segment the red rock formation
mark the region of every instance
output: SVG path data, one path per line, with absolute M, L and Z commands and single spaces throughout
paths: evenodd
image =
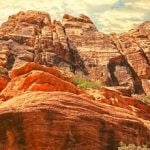
M 83 60 L 86 67 L 90 76 L 94 79 L 107 80 L 108 77 L 107 64 L 112 57 L 120 56 L 115 46 L 109 37 L 109 36 L 97 31 L 97 30 L 93 22 L 88 18 L 88 24 L 86 20 L 82 19 L 81 20 L 82 16 L 78 18 L 77 18 L 70 16 L 71 17 L 66 17 L 66 15 L 64 15 L 62 23 L 65 29 L 66 35 L 67 36 L 69 40 L 69 44 L 74 48 L 77 49 L 78 52 Z
M 26 12 L 20 12 L 17 14 L 9 17 L 8 21 L 1 26 L 0 31 L 0 39 L 1 39 L 0 43 L 3 42 L 9 47 L 9 53 L 10 51 L 9 58 L 13 56 L 12 66 L 10 67 L 14 67 L 21 63 L 34 61 L 34 62 L 42 64 L 49 66 L 58 66 L 63 69 L 68 68 L 73 66 L 77 66 L 82 69 L 83 65 L 83 62 L 79 59 L 81 59 L 77 54 L 73 54 L 73 52 L 73 50 L 69 48 L 67 38 L 65 33 L 64 28 L 60 23 L 56 21 L 52 24 L 50 17 L 47 13 L 43 12 L 33 11 L 28 11 Z M 77 58 L 73 60 L 72 59 L 73 55 Z
M 56 69 L 52 68 L 53 67 L 48 67 L 44 66 L 34 63 L 26 63 L 22 65 L 17 68 L 13 69 L 10 73 L 9 75 L 12 79 L 18 76 L 28 73 L 33 70 L 40 70 L 44 72 L 47 72 L 56 76 L 62 79 L 65 79 L 69 81 L 69 78 L 64 77 L 62 73 Z
M 121 92 L 118 91 L 111 88 L 105 87 L 104 87 L 99 90 L 101 91 L 100 94 L 104 96 L 101 100 L 101 102 L 107 103 L 111 105 L 117 106 L 121 108 L 124 108 L 132 110 L 137 112 L 138 111 L 142 111 L 146 113 L 149 113 L 150 111 L 150 107 L 145 104 L 142 102 L 134 99 L 130 97 L 124 96 L 123 96 Z M 136 107 L 136 111 L 135 109 Z
M 143 103 L 130 97 L 132 93 L 145 94 L 150 95 L 150 48 L 149 44 L 150 36 L 150 22 L 145 22 L 135 29 L 123 34 L 115 34 L 107 35 L 102 33 L 97 30 L 93 22 L 86 16 L 74 17 L 66 14 L 63 18 L 62 23 L 58 21 L 51 22 L 50 16 L 46 12 L 30 11 L 26 11 L 9 17 L 8 21 L 3 24 L 0 28 L 0 124 L 0 150 L 15 150 L 28 149 L 33 150 L 48 149 L 52 150 L 61 149 L 75 149 L 79 150 L 84 149 L 88 150 L 107 149 L 117 149 L 118 143 L 122 141 L 127 144 L 134 143 L 138 145 L 145 144 L 150 145 L 150 107 Z M 93 99 L 93 97 L 82 91 L 72 84 L 70 78 L 66 77 L 58 70 L 50 66 L 57 67 L 65 73 L 75 73 L 81 75 L 89 75 L 90 78 L 103 81 L 112 86 L 116 86 L 120 92 L 107 88 L 102 88 L 101 91 L 90 91 L 97 98 Z M 42 64 L 47 66 L 39 65 Z
M 135 29 L 123 34 L 115 34 L 107 35 L 102 33 L 97 30 L 93 22 L 86 16 L 75 17 L 65 14 L 61 24 L 60 20 L 51 22 L 50 15 L 44 12 L 32 11 L 26 11 L 9 17 L 8 21 L 3 24 L 0 28 L 0 123 L 0 150 L 20 150 L 24 149 L 31 150 L 39 150 L 43 149 L 52 150 L 63 149 L 90 150 L 117 149 L 118 143 L 122 141 L 127 144 L 134 143 L 138 145 L 145 144 L 150 146 L 150 106 L 125 95 L 131 96 L 132 93 L 144 93 L 150 96 L 150 49 L 149 44 L 150 36 L 150 22 L 145 22 Z M 50 66 L 56 66 L 65 73 L 72 72 L 81 75 L 88 75 L 92 79 L 100 79 L 110 85 L 115 86 L 121 92 L 104 87 L 101 91 L 91 92 L 95 99 L 90 95 L 82 91 L 72 84 L 70 78 L 66 77 L 58 70 Z M 47 66 L 39 65 L 43 64 Z
M 106 88 L 102 88 L 100 94 L 101 98 L 98 100 L 93 100 L 91 96 L 82 91 L 75 86 L 55 68 L 43 66 L 35 63 L 25 63 L 25 64 L 18 66 L 10 72 L 11 81 L 10 81 L 0 94 L 0 123 L 1 121 L 0 130 L 0 149 L 5 150 L 13 150 L 28 149 L 33 150 L 48 149 L 52 150 L 61 149 L 78 149 L 76 150 L 85 149 L 93 150 L 104 149 L 117 149 L 119 142 L 122 141 L 127 144 L 134 143 L 138 145 L 145 144 L 150 146 L 149 137 L 150 139 L 150 107 L 143 103 L 132 98 L 124 96 L 119 92 Z
M 4 68 L 10 69 L 15 68 L 20 64 L 27 62 L 34 62 L 50 66 L 57 66 L 66 73 L 76 73 L 80 75 L 89 75 L 92 79 L 101 80 L 112 86 L 125 86 L 131 89 L 132 93 L 144 93 L 149 95 L 150 71 L 150 59 L 149 36 L 149 21 L 145 22 L 135 29 L 123 34 L 111 35 L 107 35 L 102 33 L 97 30 L 93 22 L 87 16 L 83 15 L 79 17 L 75 17 L 65 14 L 61 23 L 60 21 L 55 21 L 51 22 L 50 16 L 46 12 L 30 11 L 25 12 L 20 12 L 17 14 L 9 17 L 8 21 L 3 24 L 0 29 L 0 64 L 3 64 Z M 2 49 L 5 49 L 6 54 Z
M 82 92 L 69 81 L 71 81 L 69 78 L 65 77 L 57 70 L 53 68 L 39 65 L 34 63 L 28 63 L 24 65 L 11 71 L 10 75 L 11 79 L 11 80 L 3 91 L 1 92 L 0 97 L 2 97 L 4 101 L 5 100 L 6 100 L 17 95 L 22 93 L 26 91 L 66 91 L 78 94 Z
M 9 78 L 5 76 L 0 76 L 0 91 L 2 91 L 7 85 L 9 81 Z
M 119 35 L 117 38 L 117 35 L 112 35 L 112 38 L 117 47 L 124 59 L 127 63 L 128 66 L 132 72 L 132 77 L 133 75 L 136 79 L 135 84 L 138 83 L 138 85 L 135 85 L 139 88 L 134 90 L 139 90 L 143 87 L 143 89 L 146 93 L 148 91 L 145 88 L 145 86 L 142 86 L 142 84 L 143 80 L 147 79 L 148 81 L 150 78 L 150 68 L 149 61 L 147 57 L 142 48 L 141 49 L 139 42 L 137 45 L 137 41 L 133 38 L 131 37 L 127 34 L 128 35 L 123 35 L 119 37 Z
M 8 47 L 4 44 L 0 43 L 0 91 L 4 89 L 8 83 L 9 81 L 9 79 L 7 75 L 7 67 L 6 69 L 7 61 L 9 53 Z
M 149 113 L 145 113 L 144 111 L 137 111 L 136 106 L 134 111 L 126 108 L 116 107 L 115 105 L 111 105 L 97 101 L 92 101 L 92 100 L 83 98 L 80 96 L 66 92 L 28 92 L 18 96 L 17 96 L 5 102 L 0 105 L 0 149 L 6 150 L 8 149 L 13 150 L 28 149 L 32 150 L 45 149 L 49 150 L 70 149 L 74 149 L 79 150 L 84 149 L 88 150 L 111 149 L 117 149 L 118 143 L 121 141 L 128 144 L 130 143 L 134 143 L 138 145 L 142 144 L 146 144 L 150 147 L 150 140 L 149 142 L 150 134 L 150 128 Z

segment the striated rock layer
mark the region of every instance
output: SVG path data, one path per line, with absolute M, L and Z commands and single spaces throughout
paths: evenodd
M 10 81 L 5 88 L 1 91 L 0 96 L 0 97 L 3 101 L 20 94 L 24 93 L 26 91 L 67 91 L 73 93 L 78 94 L 82 93 L 76 86 L 71 83 L 71 79 L 66 77 L 62 75 L 62 73 L 54 68 L 50 67 L 42 66 L 38 64 L 34 63 L 27 63 L 23 65 L 16 68 L 11 71 L 9 75 L 11 79 Z
M 32 62 L 30 63 L 26 63 L 15 68 L 9 73 L 10 79 L 4 88 L 0 93 L 0 150 L 39 150 L 43 149 L 50 150 L 107 150 L 111 149 L 116 150 L 121 140 L 122 141 L 127 144 L 134 143 L 138 145 L 146 144 L 150 148 L 150 106 L 143 103 L 130 97 L 124 96 L 119 91 L 104 87 L 98 92 L 99 96 L 99 99 L 95 99 L 84 91 L 82 91 L 72 84 L 70 78 L 64 76 L 61 72 L 54 68 L 43 66 Z
M 42 149 L 53 150 L 67 149 L 78 150 L 97 150 L 101 149 L 102 150 L 117 149 L 118 144 L 121 140 L 126 143 L 134 143 L 138 145 L 142 144 L 146 144 L 150 147 L 150 128 L 149 113 L 145 113 L 144 111 L 137 109 L 130 110 L 123 108 L 110 105 L 106 103 L 101 103 L 98 101 L 91 101 L 90 99 L 86 99 L 80 96 L 66 92 L 29 92 L 13 98 L 5 102 L 0 105 L 0 149 L 7 150 L 22 150 L 20 149 L 29 150 L 38 150 Z
M 75 17 L 65 14 L 61 22 L 54 20 L 52 23 L 50 16 L 46 12 L 30 11 L 26 12 L 19 12 L 18 14 L 10 16 L 7 22 L 3 23 L 0 29 L 0 66 L 8 70 L 16 67 L 20 64 L 27 62 L 34 62 L 50 66 L 57 66 L 66 73 L 85 75 L 95 80 L 101 80 L 110 86 L 125 86 L 131 89 L 132 93 L 142 94 L 143 93 L 150 95 L 150 43 L 149 45 L 150 38 L 149 34 L 150 28 L 150 21 L 145 22 L 135 29 L 123 34 L 115 34 L 107 35 L 98 31 L 92 21 L 87 16 L 83 15 L 79 17 Z
M 145 22 L 135 29 L 122 34 L 114 34 L 107 35 L 98 31 L 92 21 L 87 16 L 83 15 L 76 17 L 65 14 L 62 21 L 51 21 L 50 15 L 44 12 L 31 11 L 17 13 L 9 17 L 7 22 L 3 23 L 0 29 L 0 150 L 39 150 L 43 149 L 52 150 L 62 149 L 69 150 L 108 150 L 112 149 L 116 150 L 120 141 L 122 141 L 127 144 L 134 143 L 138 145 L 146 144 L 150 148 L 150 106 L 130 97 L 133 93 L 150 95 L 150 21 Z M 84 77 L 88 77 L 92 80 L 100 80 L 120 91 L 104 87 L 97 91 L 97 95 L 91 90 L 91 96 L 71 83 L 72 79 L 65 75 L 76 74 Z

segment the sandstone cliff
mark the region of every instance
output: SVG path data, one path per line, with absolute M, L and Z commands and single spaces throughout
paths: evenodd
M 71 150 L 104 150 L 117 149 L 120 141 L 122 141 L 127 144 L 134 143 L 137 145 L 147 144 L 145 145 L 150 146 L 150 110 L 150 106 L 147 105 L 135 99 L 124 96 L 119 92 L 105 87 L 98 92 L 101 98 L 97 100 L 92 98 L 92 96 L 74 86 L 68 78 L 64 76 L 54 68 L 43 66 L 33 63 L 28 63 L 15 69 L 10 72 L 10 80 L 0 94 L 0 150 L 39 150 L 43 149 L 50 150 L 59 150 L 64 149 Z
M 101 80 L 110 86 L 126 86 L 130 87 L 133 93 L 143 93 L 150 95 L 149 91 L 150 83 L 150 49 L 149 42 L 150 38 L 149 34 L 150 30 L 149 28 L 150 24 L 149 20 L 135 29 L 123 34 L 115 34 L 107 35 L 98 31 L 92 21 L 87 16 L 83 15 L 77 18 L 66 14 L 64 16 L 62 22 L 56 20 L 52 22 L 50 16 L 46 12 L 30 11 L 25 12 L 20 12 L 16 15 L 10 16 L 7 22 L 3 23 L 0 29 L 0 66 L 9 70 L 13 67 L 15 67 L 22 63 L 29 62 L 34 62 L 50 66 L 57 66 L 66 73 L 75 73 L 81 75 L 87 75 L 96 80 Z
M 120 34 L 113 33 L 109 35 L 99 32 L 91 20 L 87 16 L 83 15 L 76 17 L 65 14 L 61 22 L 56 20 L 51 21 L 50 15 L 44 12 L 30 11 L 17 13 L 9 17 L 7 22 L 3 23 L 0 29 L 0 150 L 39 150 L 43 149 L 50 150 L 58 150 L 62 149 L 69 150 L 116 150 L 121 140 L 127 144 L 133 143 L 137 145 L 145 144 L 150 148 L 150 106 L 132 97 L 127 97 L 133 94 L 141 94 L 150 95 L 150 22 L 148 21 L 131 30 L 126 33 Z M 103 87 L 96 91 L 92 90 L 87 92 L 73 85 L 71 76 L 75 74 L 81 76 L 90 78 L 92 80 L 100 80 L 109 86 L 113 86 L 114 88 Z M 118 88 L 120 90 L 113 90 Z

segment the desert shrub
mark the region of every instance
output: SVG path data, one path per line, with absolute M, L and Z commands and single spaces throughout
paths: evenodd
M 132 144 L 126 145 L 125 143 L 121 142 L 120 143 L 120 147 L 119 145 L 118 150 L 150 150 L 146 145 L 138 146 L 134 145 L 136 144 Z
M 75 76 L 73 80 L 73 84 L 76 84 L 74 85 L 81 87 L 79 88 L 88 89 L 99 89 L 101 86 L 105 86 L 103 85 L 105 84 L 100 81 L 93 81 L 88 78 L 86 79 L 82 77 L 78 76 Z

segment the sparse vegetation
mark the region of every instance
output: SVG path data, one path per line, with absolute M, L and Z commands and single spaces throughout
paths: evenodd
M 134 145 L 136 144 L 132 144 L 126 145 L 125 143 L 121 142 L 120 143 L 120 147 L 119 145 L 118 150 L 150 150 L 150 147 L 149 149 L 146 145 L 138 146 Z
M 73 84 L 76 84 L 74 85 L 81 87 L 79 88 L 88 89 L 98 89 L 102 86 L 105 86 L 103 85 L 105 84 L 100 81 L 93 81 L 89 79 L 90 78 L 84 79 L 84 78 L 79 76 L 75 76 L 73 80 Z

